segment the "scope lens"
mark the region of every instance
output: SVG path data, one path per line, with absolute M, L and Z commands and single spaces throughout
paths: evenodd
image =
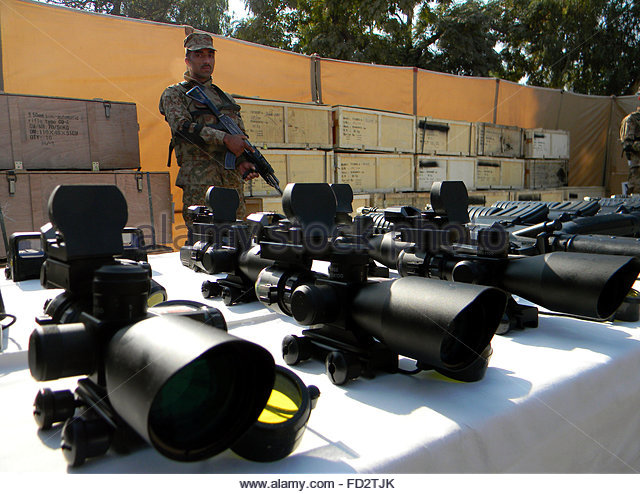
M 210 446 L 214 442 L 222 440 L 234 429 L 233 423 L 244 411 L 239 409 L 237 396 L 251 388 L 246 375 L 238 366 L 239 355 L 233 351 L 221 352 L 211 349 L 202 356 L 180 370 L 169 379 L 161 389 L 154 400 L 149 413 L 149 435 L 164 448 L 188 456 Z
M 267 350 L 253 343 L 232 336 L 208 323 L 198 322 L 185 315 L 153 316 L 121 330 L 110 340 L 105 359 L 106 387 L 112 407 L 131 427 L 162 454 L 177 461 L 196 461 L 208 458 L 229 448 L 260 416 L 272 390 L 275 372 L 273 358 Z
M 40 239 L 22 239 L 17 241 L 17 248 L 18 256 L 22 258 L 39 257 L 44 255 Z

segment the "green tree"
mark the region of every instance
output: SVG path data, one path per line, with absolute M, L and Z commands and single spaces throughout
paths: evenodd
M 246 0 L 252 16 L 239 24 L 233 32 L 235 37 L 259 43 L 309 54 L 315 53 L 327 58 L 392 65 L 414 66 L 464 75 L 489 75 L 499 70 L 500 58 L 495 49 L 497 34 L 494 28 L 495 8 L 477 0 L 469 0 L 463 3 L 446 0 L 431 2 L 420 0 L 398 0 L 394 1 L 370 0 Z
M 325 57 L 364 62 L 394 65 L 412 65 L 413 43 L 412 37 L 413 9 L 420 2 L 405 0 L 392 2 L 379 0 L 353 0 L 349 1 L 333 0 L 322 1 L 318 0 L 300 0 L 298 4 L 300 15 L 298 29 L 300 49 L 306 53 L 316 53 Z
M 327 58 L 376 63 L 411 65 L 413 14 L 415 6 L 421 2 L 414 0 L 397 0 L 393 2 L 378 0 L 247 0 L 246 4 L 251 12 L 251 17 L 238 24 L 232 34 L 239 38 L 275 47 L 289 49 L 307 54 L 316 53 Z
M 419 11 L 416 29 L 416 48 L 419 52 L 418 67 L 460 75 L 475 76 L 493 76 L 500 70 L 501 58 L 496 49 L 498 38 L 495 19 L 499 14 L 499 10 L 495 4 L 488 4 L 475 0 L 468 0 L 463 3 L 450 1 L 440 2 L 434 6 L 424 3 Z
M 115 0 L 111 1 L 93 0 L 46 0 L 50 3 L 88 11 L 155 21 L 190 25 L 194 28 L 218 34 L 227 34 L 230 28 L 230 18 L 228 12 L 228 0 Z
M 298 51 L 296 44 L 295 33 L 298 20 L 296 0 L 245 0 L 245 4 L 253 14 L 250 18 L 238 21 L 232 29 L 233 37 L 281 49 Z
M 516 81 L 525 78 L 530 85 L 567 89 L 581 93 L 605 95 L 630 93 L 638 85 L 640 77 L 640 2 L 636 0 L 593 0 L 588 2 L 575 0 L 496 0 L 500 15 L 500 41 L 504 45 L 501 52 L 503 63 L 501 74 L 504 78 Z

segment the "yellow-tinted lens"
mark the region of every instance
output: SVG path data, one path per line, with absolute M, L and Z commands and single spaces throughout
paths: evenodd
M 288 396 L 278 390 L 274 389 L 271 394 L 267 403 L 267 404 L 258 419 L 258 421 L 262 423 L 275 424 L 284 422 L 291 419 L 299 409 L 298 405 Z
M 148 298 L 148 307 L 152 307 L 166 300 L 166 293 L 162 292 L 158 292 L 154 293 L 151 293 Z

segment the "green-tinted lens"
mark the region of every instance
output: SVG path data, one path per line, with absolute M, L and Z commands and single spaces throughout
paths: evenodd
M 154 400 L 149 415 L 149 429 L 159 440 L 170 447 L 191 450 L 206 446 L 227 426 L 225 418 L 229 417 L 232 395 L 231 391 L 236 381 L 235 368 L 237 363 L 232 362 L 232 356 L 224 353 L 213 354 L 209 352 L 174 374 L 162 388 Z

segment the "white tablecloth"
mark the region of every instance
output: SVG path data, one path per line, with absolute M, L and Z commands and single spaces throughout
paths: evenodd
M 112 454 L 92 460 L 74 471 L 113 473 L 137 472 L 156 473 L 306 473 L 553 472 L 639 472 L 640 464 L 640 326 L 636 323 L 617 324 L 589 322 L 541 315 L 539 327 L 493 338 L 494 353 L 484 379 L 476 383 L 457 383 L 430 371 L 414 375 L 381 375 L 372 380 L 360 379 L 340 388 L 332 385 L 324 374 L 324 364 L 309 361 L 293 368 L 307 385 L 316 384 L 322 393 L 299 448 L 290 456 L 278 462 L 262 464 L 246 461 L 228 451 L 206 461 L 188 464 L 170 461 L 149 447 L 125 456 Z M 40 384 L 31 379 L 26 362 L 26 349 L 33 318 L 49 295 L 34 281 L 18 283 L 4 282 L 0 285 L 8 312 L 19 314 L 18 324 L 9 329 L 9 349 L 0 356 L 0 392 L 3 424 L 0 439 L 0 472 L 39 471 L 68 471 L 60 450 L 60 427 L 38 432 L 32 417 L 33 396 L 41 386 L 57 389 L 73 388 L 76 378 Z M 302 328 L 256 303 L 231 307 L 215 302 L 227 319 L 231 333 L 265 346 L 283 366 L 280 347 L 283 336 L 300 333 Z M 155 279 L 167 288 L 170 299 L 203 300 L 199 286 L 206 277 L 181 266 L 176 253 L 151 256 Z M 401 364 L 410 369 L 410 361 Z

